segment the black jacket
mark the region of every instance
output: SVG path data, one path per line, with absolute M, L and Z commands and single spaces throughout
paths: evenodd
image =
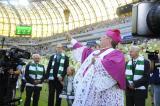
M 58 69 L 59 69 L 60 61 L 58 62 L 57 63 L 56 58 L 54 61 L 54 56 L 53 54 L 50 58 L 47 69 L 46 75 L 46 79 L 50 78 L 49 77 L 50 71 L 52 67 L 52 62 L 55 61 L 55 63 L 53 69 L 53 76 L 56 80 L 57 79 Z M 64 67 L 64 69 L 62 75 L 61 76 L 63 80 L 65 76 L 67 71 L 67 67 L 69 66 L 69 57 L 65 56 Z
M 156 63 L 154 68 L 152 72 L 150 74 L 150 84 L 160 85 L 160 73 L 159 69 L 160 67 L 160 63 Z

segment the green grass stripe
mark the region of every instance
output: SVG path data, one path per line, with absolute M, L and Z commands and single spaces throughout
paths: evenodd
M 39 105 L 37 106 L 48 106 L 48 85 L 49 84 L 45 83 L 42 88 L 41 93 L 40 91 Z M 152 106 L 151 101 L 151 99 L 150 92 L 147 94 L 149 94 L 147 99 L 146 100 L 146 106 Z M 24 92 L 22 96 L 23 102 L 22 101 L 20 105 L 17 106 L 24 106 L 24 102 L 26 97 L 26 93 L 24 89 Z M 61 106 L 68 106 L 66 100 L 67 99 L 62 99 L 62 103 Z M 16 92 L 16 97 L 19 97 L 20 93 L 20 91 L 18 88 Z M 34 101 L 31 101 L 31 105 L 32 103 Z M 126 101 L 124 97 L 125 102 L 126 104 Z M 125 104 L 124 106 L 126 106 Z M 55 95 L 56 97 L 56 94 Z
M 60 67 L 61 65 L 63 68 L 64 64 L 65 63 L 60 63 Z
M 133 80 L 133 76 L 132 75 L 128 75 L 126 76 L 127 80 L 132 81 Z
M 32 64 L 34 63 L 30 64 L 30 66 L 34 66 L 35 68 L 36 64 Z
M 53 74 L 49 74 L 49 77 L 53 77 Z
M 39 64 L 37 65 L 40 67 L 45 67 L 43 65 Z
M 37 65 L 35 64 L 30 64 L 30 66 L 36 67 Z M 39 64 L 38 64 L 38 68 L 39 67 L 43 68 L 43 65 Z
M 127 65 L 126 68 L 130 70 L 132 69 L 132 65 Z
M 43 75 L 43 72 L 41 71 L 37 71 L 29 70 L 29 74 L 34 74 L 34 75 L 38 74 L 39 75 Z
M 136 64 L 140 65 L 144 65 L 144 61 L 137 61 Z
M 58 71 L 58 74 L 62 74 L 64 72 L 62 71 Z
M 65 62 L 65 57 L 63 58 L 62 56 L 61 61 L 63 59 Z
M 142 70 L 136 70 L 134 74 L 137 75 L 143 75 L 144 73 L 144 71 Z

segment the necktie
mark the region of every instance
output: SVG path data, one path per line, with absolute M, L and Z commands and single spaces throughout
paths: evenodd
M 57 54 L 57 62 L 59 62 L 59 61 L 61 57 L 61 55 L 60 54 Z
M 136 65 L 136 61 L 133 61 L 133 66 L 135 69 Z

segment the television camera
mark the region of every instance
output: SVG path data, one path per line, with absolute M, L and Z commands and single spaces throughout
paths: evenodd
M 29 59 L 31 55 L 28 51 L 21 49 L 20 49 L 16 47 L 13 47 L 8 50 L 3 50 L 5 49 L 0 50 L 0 72 L 1 74 L 5 73 L 5 71 L 15 66 L 20 65 L 25 65 L 25 63 L 21 60 L 22 58 L 25 59 Z
M 145 52 L 148 53 L 148 59 L 152 60 L 150 61 L 158 62 L 159 59 L 158 58 L 159 51 L 157 50 L 153 51 L 155 52 L 147 51 Z
M 31 54 L 27 51 L 16 47 L 13 47 L 9 49 L 1 49 L 0 52 L 0 85 L 1 89 L 0 87 L 1 91 L 2 89 L 6 89 L 6 94 L 3 94 L 3 92 L 0 92 L 1 93 L 0 96 L 1 94 L 0 101 L 0 105 L 12 106 L 16 106 L 15 105 L 11 105 L 11 104 L 15 104 L 15 102 L 19 102 L 20 98 L 20 97 L 18 98 L 8 99 L 8 95 L 7 97 L 6 95 L 8 91 L 8 90 L 12 90 L 9 86 L 13 84 L 14 85 L 11 81 L 10 83 L 10 79 L 13 79 L 15 82 L 14 83 L 17 81 L 18 77 L 13 74 L 12 74 L 8 71 L 11 69 L 16 69 L 12 71 L 16 71 L 17 66 L 21 65 L 21 66 L 25 65 L 25 64 L 22 59 L 30 59 Z M 5 100 L 7 101 L 4 101 Z

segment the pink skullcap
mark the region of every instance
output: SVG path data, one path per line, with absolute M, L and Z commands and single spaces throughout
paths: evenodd
M 110 29 L 106 31 L 106 35 L 112 38 L 112 40 L 116 42 L 117 43 L 121 42 L 122 40 L 120 34 L 120 30 L 116 29 Z

